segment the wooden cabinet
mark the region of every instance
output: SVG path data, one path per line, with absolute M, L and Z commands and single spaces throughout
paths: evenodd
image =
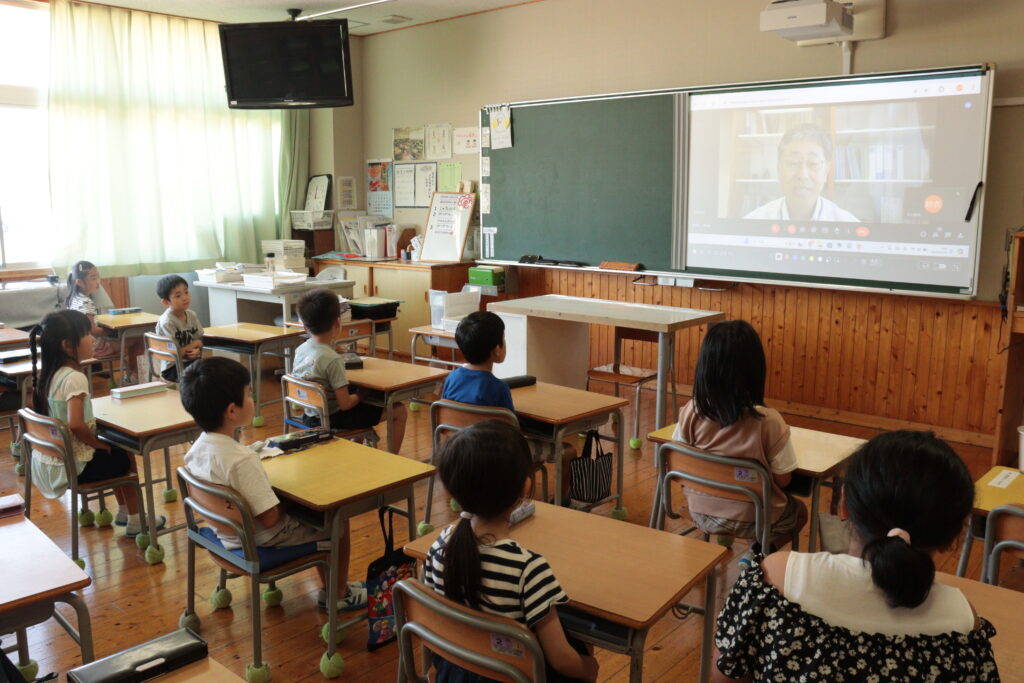
M 355 281 L 354 297 L 378 296 L 402 300 L 397 318 L 393 326 L 394 351 L 402 357 L 408 357 L 411 339 L 409 328 L 431 324 L 428 297 L 428 290 L 432 289 L 453 292 L 460 291 L 468 278 L 468 270 L 475 262 L 430 263 L 390 261 L 374 262 L 344 260 L 318 259 L 315 264 L 317 272 L 330 266 L 341 266 L 345 268 L 347 279 Z M 386 350 L 387 340 L 386 335 L 380 335 L 377 340 L 378 349 Z
M 1024 338 L 1024 232 L 1013 235 L 1009 275 L 1010 279 L 1006 306 L 1009 318 L 1002 327 L 998 344 L 1004 358 L 1002 380 L 999 392 L 999 411 L 997 416 L 992 464 L 1017 466 L 1018 440 L 1017 426 L 1024 422 Z

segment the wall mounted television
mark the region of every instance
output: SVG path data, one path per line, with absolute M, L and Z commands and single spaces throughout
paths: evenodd
M 293 21 L 235 24 L 223 24 L 219 26 L 228 104 L 231 109 L 277 109 L 351 106 L 354 102 L 347 19 L 329 20 L 297 22 Z

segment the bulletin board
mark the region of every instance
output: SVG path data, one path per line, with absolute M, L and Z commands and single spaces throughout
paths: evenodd
M 432 195 L 420 261 L 461 261 L 476 200 L 476 193 L 448 193 L 436 192 Z

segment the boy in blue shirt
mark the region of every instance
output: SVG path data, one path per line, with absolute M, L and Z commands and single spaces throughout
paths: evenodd
M 504 408 L 515 412 L 511 392 L 507 384 L 493 375 L 493 366 L 504 361 L 506 356 L 504 324 L 499 316 L 489 311 L 478 311 L 468 315 L 460 321 L 455 334 L 456 342 L 466 361 L 464 365 L 451 372 L 445 382 L 441 398 L 479 406 Z M 571 479 L 569 462 L 577 455 L 574 447 L 566 441 L 562 443 L 562 499 L 565 505 L 569 504 L 568 493 Z

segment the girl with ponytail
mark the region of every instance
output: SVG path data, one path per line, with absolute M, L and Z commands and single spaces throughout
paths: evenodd
M 878 435 L 859 448 L 848 460 L 840 508 L 850 521 L 851 542 L 848 554 L 780 552 L 767 556 L 739 577 L 717 621 L 715 680 L 864 680 L 999 681 L 989 639 L 996 634 L 990 623 L 978 617 L 960 590 L 935 582 L 934 554 L 955 542 L 973 506 L 974 487 L 967 468 L 951 447 L 930 432 L 896 431 Z
M 425 582 L 450 599 L 476 609 L 514 619 L 532 630 L 537 636 L 544 653 L 548 671 L 547 681 L 596 681 L 598 665 L 581 643 L 570 643 L 561 627 L 555 606 L 569 601 L 544 558 L 523 548 L 508 537 L 510 514 L 532 489 L 532 457 L 526 441 L 520 432 L 509 424 L 495 420 L 487 420 L 461 430 L 447 440 L 440 455 L 438 473 L 446 489 L 462 508 L 459 519 L 443 531 L 430 549 L 425 564 Z M 475 683 L 488 680 L 458 667 L 435 655 L 436 683 Z

